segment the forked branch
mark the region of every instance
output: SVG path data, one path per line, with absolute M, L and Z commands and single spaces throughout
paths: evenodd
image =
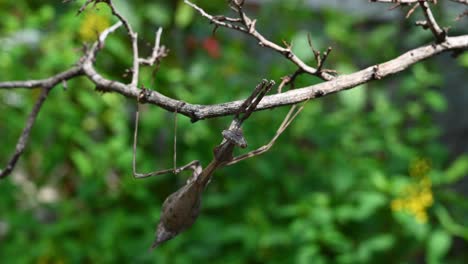
M 238 14 L 238 18 L 232 18 L 224 16 L 216 16 L 208 13 L 200 7 L 188 0 L 184 0 L 184 2 L 193 8 L 215 25 L 232 29 L 248 34 L 255 38 L 260 46 L 268 48 L 278 53 L 282 54 L 286 58 L 295 64 L 304 72 L 313 75 L 315 75 L 324 80 L 330 81 L 336 77 L 326 72 L 319 70 L 308 65 L 303 61 L 292 51 L 290 46 L 283 47 L 269 40 L 256 30 L 256 20 L 247 16 L 243 10 L 242 5 L 244 1 L 239 2 L 235 1 L 230 1 L 231 5 Z

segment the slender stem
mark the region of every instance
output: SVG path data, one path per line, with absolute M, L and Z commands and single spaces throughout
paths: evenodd
M 0 179 L 5 177 L 9 175 L 15 167 L 17 162 L 21 156 L 27 144 L 32 127 L 36 120 L 41 108 L 53 86 L 44 87 L 30 114 L 28 118 L 25 126 L 17 142 L 15 152 L 3 170 L 0 170 Z

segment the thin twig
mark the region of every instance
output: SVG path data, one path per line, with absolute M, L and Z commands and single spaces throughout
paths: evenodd
M 369 2 L 373 2 L 386 3 L 392 3 L 407 4 L 411 4 L 419 2 L 421 0 L 369 0 Z M 436 2 L 436 0 L 426 0 L 429 2 Z
M 407 19 L 412 15 L 417 8 L 418 6 L 418 4 L 414 4 L 407 13 L 405 17 Z
M 138 83 L 139 71 L 139 66 L 138 43 L 138 36 L 136 32 L 132 28 L 130 24 L 126 18 L 122 15 L 118 11 L 111 0 L 87 0 L 83 6 L 79 9 L 78 14 L 84 11 L 87 5 L 94 2 L 94 7 L 98 3 L 102 2 L 107 4 L 111 10 L 111 12 L 124 26 L 127 32 L 132 44 L 133 58 L 133 65 L 131 69 L 132 74 L 132 78 L 130 84 L 131 87 L 136 87 Z M 108 36 L 101 34 L 104 39 Z M 108 33 L 109 33 L 115 31 L 110 29 Z M 100 42 L 103 43 L 103 42 L 100 38 Z
M 277 93 L 281 93 L 284 86 L 289 84 L 290 85 L 290 89 L 295 89 L 295 82 L 298 76 L 305 72 L 300 68 L 293 73 L 289 75 L 282 77 L 282 81 L 278 87 L 277 92 Z
M 434 17 L 427 1 L 423 1 L 421 0 L 418 2 L 420 7 L 421 7 L 426 18 L 426 19 L 428 26 L 432 32 L 436 39 L 438 43 L 442 42 L 446 39 L 447 35 L 446 31 L 440 28 L 440 27 Z
M 160 27 L 156 32 L 155 40 L 155 44 L 151 55 L 147 58 L 141 58 L 139 59 L 139 63 L 151 66 L 162 58 L 168 55 L 168 50 L 164 47 L 166 46 L 160 46 L 160 41 L 162 33 L 162 28 Z
M 99 3 L 101 2 L 105 2 L 108 0 L 87 0 L 80 8 L 77 12 L 77 15 L 81 14 L 84 11 L 88 5 L 94 2 L 93 8 L 94 7 Z M 65 1 L 63 2 L 67 2 L 69 1 Z
M 132 77 L 130 85 L 132 87 L 136 87 L 138 83 L 139 73 L 139 63 L 138 40 L 138 34 L 134 31 L 133 30 L 128 20 L 119 13 L 111 0 L 106 0 L 106 2 L 111 9 L 113 15 L 117 17 L 123 24 L 126 29 L 132 44 L 133 58 L 133 66 L 131 70 L 132 74 Z
M 0 82 L 0 89 L 5 89 L 24 88 L 31 89 L 50 86 L 53 87 L 59 83 L 73 78 L 84 74 L 80 66 L 75 66 L 70 69 L 60 73 L 48 78 L 40 80 L 14 81 Z
M 120 21 L 113 25 L 102 32 L 100 34 L 97 41 L 92 45 L 91 49 L 87 52 L 86 56 L 81 60 L 87 60 L 91 65 L 94 61 L 98 51 L 102 49 L 104 47 L 104 43 L 106 39 L 109 35 L 110 34 L 117 30 L 121 25 L 122 27 L 122 22 Z
M 468 5 L 468 0 L 450 0 L 450 1 L 466 5 Z
M 271 41 L 266 38 L 260 33 L 255 29 L 256 20 L 250 19 L 242 10 L 239 6 L 235 6 L 240 16 L 240 25 L 229 23 L 225 20 L 218 20 L 219 16 L 214 16 L 209 14 L 204 10 L 200 7 L 193 3 L 188 0 L 184 0 L 185 3 L 193 8 L 215 25 L 229 28 L 234 29 L 252 36 L 258 41 L 260 46 L 269 48 L 281 54 L 300 68 L 306 73 L 313 75 L 315 75 L 324 80 L 331 80 L 336 77 L 325 72 L 320 72 L 316 69 L 308 65 L 304 62 L 291 51 L 290 47 L 283 47 Z
M 38 115 L 40 110 L 48 95 L 53 86 L 48 86 L 43 88 L 39 97 L 29 115 L 25 126 L 20 136 L 16 145 L 15 152 L 3 170 L 0 170 L 0 179 L 5 177 L 9 175 L 15 167 L 17 162 L 21 156 L 27 144 L 32 127 Z

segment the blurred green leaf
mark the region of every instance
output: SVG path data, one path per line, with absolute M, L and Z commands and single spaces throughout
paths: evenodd
M 358 111 L 362 109 L 365 105 L 366 101 L 366 85 L 361 85 L 355 88 L 339 93 L 339 97 L 344 106 L 349 108 L 351 110 Z
M 194 15 L 194 9 L 186 4 L 182 3 L 184 2 L 180 0 L 175 13 L 175 22 L 178 27 L 183 28 L 184 28 L 190 24 L 193 19 Z
M 432 91 L 427 91 L 424 95 L 423 99 L 424 99 L 429 106 L 434 110 L 438 112 L 442 112 L 446 110 L 447 108 L 447 103 L 444 97 L 439 93 Z
M 453 183 L 468 175 L 468 155 L 463 155 L 458 157 L 455 161 L 453 161 L 449 168 L 446 170 L 443 176 L 442 181 L 444 183 Z
M 468 68 L 468 53 L 464 52 L 466 53 L 461 54 L 458 59 L 458 61 L 460 64 L 461 65 L 464 67 Z
M 170 10 L 169 10 L 164 6 L 158 3 L 152 2 L 154 3 L 149 4 L 144 10 L 144 16 L 147 18 L 156 25 L 159 26 L 168 26 L 171 20 L 171 15 Z
M 307 32 L 303 31 L 298 31 L 292 38 L 291 43 L 292 47 L 292 51 L 302 60 L 305 61 L 309 61 L 314 58 L 314 56 L 313 51 L 308 42 Z M 320 49 L 321 47 L 317 41 L 313 43 L 312 44 L 314 48 L 315 49 Z
M 443 259 L 447 254 L 452 242 L 449 234 L 441 229 L 437 229 L 431 233 L 429 240 L 428 240 L 426 257 L 427 263 L 435 264 L 436 263 L 444 263 Z
M 442 226 L 448 232 L 449 232 L 454 235 L 457 236 L 461 237 L 467 241 L 468 241 L 468 229 L 466 226 L 456 223 L 455 221 L 450 215 L 446 208 L 441 205 L 439 205 L 435 207 L 435 213 Z
M 77 150 L 71 153 L 71 158 L 74 164 L 77 168 L 79 172 L 82 176 L 87 177 L 91 176 L 93 172 L 93 170 L 91 166 L 91 161 L 86 153 Z
M 425 64 L 415 64 L 412 68 L 413 73 L 416 80 L 419 81 L 419 85 L 426 86 L 433 86 L 440 85 L 441 81 L 441 79 L 439 75 L 434 73 L 430 71 L 429 70 Z

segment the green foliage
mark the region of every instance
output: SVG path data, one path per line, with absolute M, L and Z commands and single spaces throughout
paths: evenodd
M 33 129 L 30 141 L 18 167 L 9 178 L 0 182 L 0 258 L 12 263 L 317 263 L 411 263 L 424 260 L 429 263 L 461 263 L 468 257 L 466 251 L 456 250 L 455 242 L 467 247 L 468 201 L 450 188 L 468 174 L 466 154 L 450 161 L 446 150 L 438 141 L 440 130 L 433 121 L 434 113 L 446 111 L 447 103 L 437 88 L 446 81 L 438 72 L 439 67 L 432 60 L 416 65 L 395 77 L 366 84 L 355 89 L 309 102 L 305 109 L 268 153 L 218 171 L 205 194 L 201 216 L 191 229 L 152 252 L 148 252 L 164 198 L 183 184 L 188 174 L 170 175 L 140 180 L 133 179 L 131 173 L 134 101 L 117 94 L 97 92 L 89 81 L 82 78 L 70 81 L 67 88 L 57 86 L 47 100 Z M 140 84 L 167 95 L 194 103 L 209 104 L 244 98 L 262 78 L 278 80 L 296 69 L 281 56 L 257 46 L 255 40 L 226 29 L 218 29 L 215 39 L 219 45 L 219 57 L 213 55 L 213 47 L 203 43 L 213 34 L 209 23 L 180 1 L 139 1 L 115 1 L 139 32 L 142 54 L 150 54 L 156 28 L 164 26 L 162 42 L 171 50 L 153 79 L 154 70 L 142 68 Z M 307 45 L 307 32 L 311 33 L 313 44 L 323 51 L 329 44 L 334 48 L 325 66 L 344 74 L 394 57 L 406 49 L 420 44 L 419 30 L 403 24 L 402 30 L 411 38 L 400 37 L 397 23 L 376 25 L 360 17 L 333 10 L 316 11 L 303 8 L 302 1 L 279 1 L 257 9 L 257 28 L 274 41 L 292 40 L 294 49 L 302 59 L 313 65 L 313 57 Z M 102 3 L 76 17 L 76 11 L 82 2 L 47 4 L 37 1 L 7 1 L 0 3 L 0 39 L 6 42 L 0 48 L 0 81 L 46 77 L 70 67 L 82 55 L 80 30 L 89 14 L 115 22 Z M 137 164 L 140 172 L 172 167 L 173 115 L 151 105 L 142 105 Z M 212 148 L 221 141 L 220 131 L 228 125 L 230 117 L 191 123 L 188 118 L 178 117 L 178 165 L 197 158 L 206 165 L 212 157 Z M 40 92 L 36 90 L 1 90 L 0 95 L 1 167 L 9 159 L 28 113 Z M 131 64 L 131 50 L 125 32 L 121 29 L 110 36 L 97 60 L 98 70 L 107 77 L 126 82 L 125 71 Z M 245 133 L 251 150 L 268 142 L 288 109 L 282 108 L 255 113 L 245 124 Z M 219 15 L 229 12 L 224 1 L 198 1 L 211 12 Z M 412 163 L 421 158 L 427 160 L 430 168 L 420 177 L 412 177 Z M 318 83 L 314 77 L 299 76 L 296 87 Z M 403 208 L 419 208 L 424 211 L 404 210 L 394 204 L 397 199 L 416 203 Z M 38 40 L 7 45 L 21 33 Z M 418 186 L 424 182 L 424 192 L 410 193 Z M 466 55 L 457 60 L 466 66 Z M 424 196 L 428 206 L 420 206 Z

